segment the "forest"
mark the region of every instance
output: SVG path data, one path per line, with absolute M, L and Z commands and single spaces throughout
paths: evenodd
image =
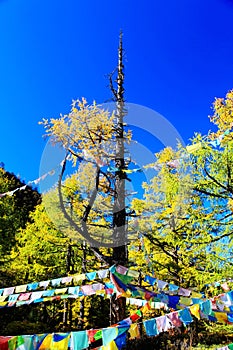
M 178 144 L 176 150 L 168 146 L 155 154 L 156 161 L 141 169 L 121 154 L 116 154 L 116 148 L 125 151 L 133 140 L 133 131 L 122 127 L 122 120 L 95 103 L 88 105 L 85 99 L 73 101 L 70 113 L 57 119 L 43 120 L 42 124 L 53 143 L 61 144 L 66 151 L 65 159 L 60 165 L 58 184 L 42 195 L 37 190 L 36 184 L 53 174 L 53 170 L 36 180 L 26 184 L 5 169 L 3 162 L 0 169 L 0 332 L 0 349 L 142 349 L 184 349 L 226 348 L 233 348 L 232 326 L 233 322 L 233 258 L 232 247 L 233 225 L 233 89 L 223 98 L 217 98 L 213 104 L 213 113 L 210 117 L 213 127 L 207 135 L 195 134 L 187 147 Z M 153 169 L 156 173 L 150 181 L 141 183 L 144 195 L 138 196 L 130 193 L 126 184 L 148 169 Z M 123 183 L 122 192 L 116 196 L 116 186 Z M 122 104 L 116 104 L 118 111 L 122 111 Z

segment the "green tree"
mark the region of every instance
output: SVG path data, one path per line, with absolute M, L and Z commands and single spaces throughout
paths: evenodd
M 9 280 L 7 277 L 8 272 L 5 267 L 5 264 L 8 260 L 11 249 L 15 243 L 15 235 L 20 228 L 24 228 L 30 216 L 30 214 L 35 208 L 37 204 L 41 202 L 41 197 L 37 190 L 32 189 L 31 187 L 26 185 L 12 173 L 10 173 L 2 167 L 0 169 L 0 193 L 2 194 L 0 198 L 0 261 L 1 277 L 0 284 L 1 286 L 9 284 Z M 22 190 L 16 190 L 20 188 Z
M 193 139 L 191 147 L 184 149 L 180 146 L 178 152 L 168 148 L 157 154 L 157 162 L 150 166 L 158 168 L 158 173 L 152 180 L 150 184 L 144 184 L 145 193 L 143 199 L 135 199 L 131 205 L 139 217 L 137 230 L 144 238 L 144 253 L 142 249 L 137 256 L 138 262 L 142 264 L 142 257 L 146 255 L 150 259 L 151 265 L 158 276 L 167 280 L 172 280 L 186 286 L 193 286 L 203 287 L 205 283 L 230 276 L 232 269 L 232 239 L 233 232 L 232 209 L 232 149 L 233 145 L 231 128 L 233 119 L 232 96 L 232 91 L 227 94 L 226 99 L 217 99 L 214 104 L 214 115 L 210 118 L 218 127 L 217 132 L 211 133 L 207 136 L 196 134 Z M 133 249 L 130 254 L 131 258 L 135 256 Z
M 6 267 L 12 274 L 11 285 L 19 285 L 32 282 L 52 279 L 83 272 L 83 248 L 80 242 L 74 241 L 62 231 L 59 231 L 48 215 L 42 202 L 36 207 L 35 211 L 31 213 L 30 219 L 25 228 L 19 230 L 15 237 L 15 244 L 13 248 Z M 109 303 L 103 303 L 103 299 L 94 297 L 93 303 L 90 303 L 90 298 L 86 297 L 74 301 L 68 300 L 55 301 L 46 303 L 42 303 L 28 306 L 29 311 L 25 314 L 25 306 L 20 308 L 14 309 L 10 308 L 3 309 L 0 316 L 1 322 L 1 331 L 7 335 L 11 329 L 15 333 L 20 332 L 20 323 L 23 318 L 24 326 L 33 333 L 37 326 L 38 331 L 51 332 L 65 330 L 76 330 L 82 327 L 88 327 L 93 326 L 93 319 L 96 319 L 96 326 L 103 324 L 108 325 L 107 317 L 104 319 L 99 316 L 101 312 L 109 313 Z M 85 261 L 86 272 L 98 269 L 102 266 L 93 259 L 90 249 L 86 246 Z M 49 193 L 43 196 L 43 201 L 45 201 L 47 196 L 53 197 L 53 193 Z M 80 305 L 83 305 L 83 312 L 81 314 Z M 69 187 L 64 184 L 64 188 L 66 191 Z M 86 285 L 89 281 L 83 281 Z

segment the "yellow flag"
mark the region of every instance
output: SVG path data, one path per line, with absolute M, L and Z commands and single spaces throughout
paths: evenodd
M 194 298 L 201 298 L 204 296 L 200 293 L 198 293 L 194 291 L 192 291 L 191 297 Z
M 48 334 L 43 341 L 39 348 L 39 350 L 46 350 L 51 349 L 52 341 L 52 334 Z
M 102 346 L 101 350 L 118 350 L 118 349 L 113 339 L 107 346 Z
M 201 146 L 201 142 L 191 145 L 187 146 L 186 147 L 187 152 L 192 153 L 200 149 L 201 149 L 202 145 Z
M 73 277 L 73 281 L 76 282 L 84 280 L 86 278 L 85 274 L 81 274 L 77 275 L 74 275 Z
M 7 305 L 9 303 L 7 302 L 0 302 L 0 306 L 3 307 Z
M 151 307 L 150 306 L 147 302 L 144 306 L 142 306 L 140 310 L 143 312 L 141 313 L 145 313 L 149 310 L 150 310 Z
M 180 304 L 181 305 L 182 304 L 188 306 L 192 303 L 192 300 L 190 298 L 186 297 L 180 297 L 179 305 Z
M 53 341 L 51 346 L 50 349 L 51 350 L 66 350 L 68 349 L 68 345 L 70 336 L 68 336 L 64 339 L 61 339 L 63 340 L 57 342 Z
M 67 290 L 67 288 L 60 288 L 55 290 L 55 295 L 61 294 L 65 294 Z
M 134 323 L 136 324 L 131 324 L 130 327 L 129 331 L 130 335 L 130 339 L 139 338 L 140 336 L 139 330 L 138 328 L 138 324 Z
M 214 316 L 215 316 L 218 322 L 223 323 L 227 323 L 228 319 L 227 314 L 223 312 L 214 312 Z
M 200 311 L 200 306 L 199 304 L 195 304 L 191 306 L 190 305 L 190 310 L 191 314 L 195 316 L 196 318 L 200 320 L 200 316 L 199 309 Z
M 21 286 L 16 286 L 15 291 L 15 293 L 21 293 L 26 292 L 27 288 L 27 285 L 19 285 Z
M 131 291 L 127 290 L 121 294 L 121 296 L 127 298 L 131 297 L 132 294 Z

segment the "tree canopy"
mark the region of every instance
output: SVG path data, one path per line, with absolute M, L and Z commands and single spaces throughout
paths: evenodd
M 70 113 L 57 119 L 44 120 L 43 124 L 51 141 L 60 145 L 65 149 L 66 154 L 59 180 L 58 189 L 53 189 L 44 195 L 42 204 L 40 194 L 29 186 L 15 192 L 11 196 L 7 193 L 24 184 L 12 174 L 7 173 L 4 168 L 0 168 L 0 192 L 5 195 L 0 198 L 1 222 L 0 220 L 1 287 L 61 277 L 67 274 L 81 273 L 88 269 L 99 269 L 113 265 L 113 221 L 116 175 L 119 171 L 116 162 L 116 133 L 115 114 L 105 110 L 95 103 L 90 105 L 83 99 L 73 102 Z M 233 198 L 233 130 L 233 90 L 227 93 L 226 98 L 214 100 L 212 120 L 215 128 L 206 135 L 195 134 L 189 146 L 177 145 L 177 149 L 166 148 L 156 153 L 156 161 L 146 167 L 156 169 L 156 174 L 149 183 L 143 183 L 143 197 L 135 197 L 126 209 L 127 229 L 128 266 L 158 279 L 200 292 L 207 289 L 206 284 L 230 278 L 232 274 Z M 53 331 L 77 329 L 80 325 L 81 312 L 84 306 L 82 327 L 102 327 L 107 325 L 110 305 L 106 299 L 96 295 L 91 302 L 89 297 L 64 304 L 62 300 L 49 304 L 35 307 L 23 318 L 31 330 L 45 331 L 39 319 L 46 320 L 47 330 Z M 1 328 L 6 334 L 13 330 L 17 333 L 18 323 L 24 312 L 19 310 L 3 310 Z M 133 139 L 132 131 L 126 131 L 123 136 L 126 145 Z M 124 181 L 130 181 L 130 175 L 126 164 L 121 170 L 124 174 Z M 101 313 L 106 317 L 99 322 Z M 69 161 L 73 167 L 68 166 Z

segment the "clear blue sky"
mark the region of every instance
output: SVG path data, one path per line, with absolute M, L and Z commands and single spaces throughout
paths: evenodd
M 124 33 L 126 87 L 126 98 L 128 102 L 140 104 L 158 111 L 172 123 L 187 143 L 195 131 L 207 132 L 211 126 L 208 119 L 214 98 L 224 96 L 229 89 L 233 88 L 233 2 L 229 0 L 197 0 L 193 1 L 181 0 L 172 1 L 156 0 L 105 0 L 101 1 L 89 0 L 84 1 L 72 0 L 0 0 L 0 115 L 1 119 L 0 160 L 5 163 L 6 169 L 20 175 L 23 180 L 28 181 L 38 177 L 40 160 L 46 142 L 42 139 L 43 129 L 37 122 L 44 117 L 50 118 L 69 111 L 71 100 L 85 96 L 90 103 L 94 98 L 100 104 L 111 97 L 105 75 L 112 71 L 117 62 L 118 36 L 121 28 Z

